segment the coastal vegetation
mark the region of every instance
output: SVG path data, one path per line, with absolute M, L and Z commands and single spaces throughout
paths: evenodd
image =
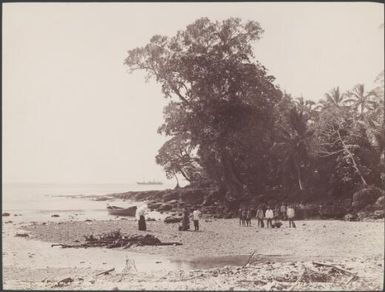
M 215 186 L 225 202 L 236 205 L 240 202 L 263 196 L 268 198 L 293 199 L 300 201 L 352 199 L 354 193 L 366 188 L 381 189 L 385 182 L 384 161 L 384 71 L 378 75 L 375 88 L 366 88 L 363 83 L 343 93 L 339 87 L 330 89 L 317 103 L 302 97 L 294 97 L 273 83 L 275 79 L 258 60 L 254 43 L 260 39 L 264 31 L 257 21 L 244 22 L 237 18 L 214 22 L 202 17 L 172 37 L 156 35 L 145 46 L 129 50 L 125 63 L 132 72 L 139 70 L 146 72 L 146 77 L 160 83 L 164 97 L 170 100 L 164 111 L 164 121 L 157 132 L 170 138 L 159 150 L 155 161 L 163 166 L 168 178 L 183 176 L 193 187 Z

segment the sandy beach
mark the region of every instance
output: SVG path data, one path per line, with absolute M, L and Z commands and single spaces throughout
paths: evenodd
M 137 222 L 118 218 L 107 220 L 77 221 L 59 220 L 43 223 L 27 223 L 22 221 L 9 223 L 3 218 L 3 241 L 4 289 L 81 289 L 109 290 L 114 289 L 132 290 L 143 289 L 169 289 L 188 290 L 190 286 L 200 290 L 286 290 L 295 284 L 295 290 L 323 289 L 356 290 L 381 290 L 383 286 L 384 236 L 384 222 L 304 221 L 298 221 L 296 230 L 289 228 L 286 221 L 281 229 L 260 229 L 255 226 L 249 227 L 240 227 L 237 219 L 202 220 L 200 232 L 189 231 L 185 232 L 177 231 L 177 224 L 166 224 L 160 221 L 147 222 L 147 231 L 137 232 Z M 181 246 L 140 246 L 127 249 L 117 248 L 113 249 L 101 248 L 73 249 L 69 248 L 51 247 L 52 243 L 72 243 L 84 240 L 83 235 L 98 234 L 119 229 L 126 234 L 152 234 L 164 242 L 181 242 Z M 306 268 L 315 271 L 329 272 L 331 278 L 327 281 L 306 283 L 301 289 L 301 282 L 295 283 Z M 350 274 L 339 273 L 324 267 L 316 267 L 312 261 L 331 264 L 344 269 L 358 277 L 351 280 Z M 15 237 L 16 233 L 28 233 L 28 238 Z M 66 283 L 57 285 L 59 281 L 68 278 L 72 279 Z M 110 269 L 115 269 L 106 275 L 96 275 Z

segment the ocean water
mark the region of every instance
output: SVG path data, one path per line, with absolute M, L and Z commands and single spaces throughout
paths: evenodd
M 89 219 L 104 220 L 119 219 L 114 216 L 109 215 L 106 209 L 107 202 L 94 200 L 85 196 L 90 195 L 101 195 L 131 191 L 159 190 L 173 188 L 173 184 L 153 185 L 121 184 L 2 184 L 2 212 L 9 212 L 10 216 L 2 218 L 4 222 L 10 221 L 21 225 L 36 222 L 83 221 Z M 119 272 L 125 268 L 125 259 L 129 258 L 134 261 L 138 271 L 157 271 L 189 269 L 191 264 L 180 261 L 175 261 L 169 257 L 158 255 L 149 255 L 125 250 L 93 249 L 51 249 L 51 243 L 41 242 L 37 240 L 26 240 L 22 238 L 15 238 L 21 248 L 37 255 L 32 261 L 27 256 L 21 255 L 22 259 L 15 262 L 14 258 L 7 258 L 4 265 L 17 265 L 34 268 L 61 267 L 75 266 L 79 265 L 79 259 L 87 258 L 87 264 L 95 268 L 104 269 L 108 266 L 115 267 Z M 117 199 L 108 204 L 124 207 L 135 205 L 146 210 L 146 202 L 125 201 Z M 146 216 L 159 220 L 168 215 L 147 209 Z M 7 236 L 3 236 L 3 246 L 7 246 Z M 135 217 L 124 217 L 128 220 L 135 220 Z M 55 214 L 60 217 L 51 217 Z
M 50 217 L 57 213 L 61 218 L 70 219 L 110 219 L 106 209 L 107 204 L 117 205 L 121 207 L 127 207 L 135 205 L 142 207 L 146 204 L 139 202 L 116 200 L 112 202 L 90 200 L 92 199 L 85 197 L 91 195 L 101 195 L 131 191 L 159 190 L 173 188 L 174 186 L 172 183 L 160 185 L 115 184 L 37 184 L 7 183 L 2 185 L 2 213 L 6 212 L 11 213 L 12 216 L 21 214 L 24 220 L 40 221 L 49 219 L 52 220 L 56 217 Z
M 159 190 L 173 188 L 174 184 L 153 185 L 119 184 L 2 184 L 2 211 L 12 214 L 8 217 L 2 217 L 3 221 L 11 221 L 17 224 L 27 224 L 31 222 L 48 222 L 71 221 L 120 219 L 109 215 L 106 209 L 107 203 L 123 207 L 135 205 L 146 210 L 146 202 L 125 201 L 117 199 L 113 201 L 96 201 L 86 197 L 88 195 L 101 195 L 131 191 Z M 34 261 L 26 260 L 15 262 L 13 258 L 5 264 L 30 266 L 34 268 L 50 266 L 75 266 L 79 264 L 79 258 L 84 257 L 85 252 L 88 263 L 93 267 L 105 269 L 104 263 L 121 271 L 125 266 L 124 259 L 128 258 L 134 260 L 138 271 L 166 271 L 177 270 L 204 269 L 227 265 L 242 265 L 250 255 L 236 257 L 218 257 L 214 259 L 210 257 L 191 259 L 180 259 L 159 255 L 150 255 L 123 250 L 89 249 L 85 250 L 71 249 L 51 249 L 49 243 L 32 240 L 27 241 L 22 238 L 16 238 L 24 246 L 23 250 L 27 250 L 39 256 Z M 168 215 L 147 209 L 146 216 L 159 220 L 163 219 Z M 7 245 L 7 236 L 3 236 L 3 244 Z M 135 217 L 127 217 L 124 219 L 135 220 Z M 55 214 L 60 217 L 51 217 Z

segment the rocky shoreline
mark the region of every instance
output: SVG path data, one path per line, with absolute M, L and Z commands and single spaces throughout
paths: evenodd
M 116 193 L 100 196 L 94 196 L 93 199 L 107 201 L 116 199 L 147 202 L 148 208 L 152 211 L 166 212 L 171 214 L 168 220 L 172 223 L 177 222 L 181 217 L 183 208 L 187 206 L 192 209 L 199 208 L 206 218 L 226 219 L 238 217 L 237 211 L 240 203 L 239 202 L 230 206 L 226 204 L 221 193 L 215 188 L 199 188 L 187 186 L 183 188 L 147 191 L 132 191 L 121 193 Z M 308 219 L 343 219 L 349 221 L 368 221 L 384 218 L 385 198 L 385 192 L 377 188 L 369 187 L 353 194 L 352 199 L 328 200 L 312 202 L 300 202 L 293 200 L 288 202 L 296 204 L 296 216 L 297 220 Z M 278 199 L 263 195 L 245 199 L 243 203 L 251 208 L 255 215 L 257 204 L 262 203 L 275 205 L 282 203 Z
M 181 213 L 184 207 L 187 206 L 192 209 L 199 208 L 206 218 L 232 218 L 236 216 L 235 212 L 227 207 L 226 207 L 220 194 L 216 188 L 196 188 L 186 187 L 184 188 L 162 190 L 144 191 L 130 191 L 122 193 L 115 193 L 102 196 L 97 196 L 91 197 L 95 200 L 100 200 L 107 201 L 117 199 L 143 202 L 147 202 L 147 206 L 151 211 L 155 210 L 161 213 L 169 213 L 173 217 L 181 216 Z

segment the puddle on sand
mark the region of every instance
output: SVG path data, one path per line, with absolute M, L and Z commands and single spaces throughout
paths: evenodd
M 230 256 L 208 257 L 201 257 L 181 260 L 177 259 L 171 261 L 182 268 L 181 269 L 187 270 L 196 269 L 206 269 L 217 268 L 227 266 L 240 266 L 244 265 L 247 261 L 250 255 L 238 255 L 234 256 Z
M 208 269 L 227 266 L 243 266 L 247 261 L 250 255 L 226 256 L 216 257 L 194 258 L 186 260 L 177 259 L 159 255 L 151 255 L 132 252 L 126 252 L 116 251 L 117 253 L 110 251 L 105 251 L 104 255 L 104 260 L 110 264 L 115 266 L 119 270 L 123 268 L 124 264 L 124 259 L 128 259 L 133 260 L 138 271 L 156 272 L 157 271 L 169 271 L 203 269 Z M 99 262 L 103 257 L 99 257 Z
M 171 261 L 182 268 L 180 269 L 207 269 L 218 268 L 226 266 L 244 266 L 248 261 L 251 255 L 230 255 L 228 256 L 206 257 L 201 257 L 189 259 L 179 260 L 173 260 Z M 262 263 L 280 261 L 289 261 L 291 258 L 286 255 L 254 255 L 250 261 L 251 262 L 257 262 Z
M 168 271 L 204 269 L 208 269 L 221 267 L 228 266 L 242 266 L 248 261 L 249 255 L 226 256 L 216 257 L 195 258 L 185 259 L 179 259 L 164 257 L 166 256 L 144 254 L 132 252 L 126 252 L 125 257 L 130 259 L 134 261 L 138 271 Z M 122 262 L 120 259 L 120 265 Z
M 138 271 L 168 271 L 185 270 L 205 269 L 220 268 L 226 266 L 243 266 L 248 262 L 250 255 L 237 255 L 213 257 L 204 257 L 184 259 L 177 259 L 159 255 L 152 255 L 133 252 L 128 252 L 120 253 L 120 256 L 113 256 L 111 252 L 108 252 L 108 258 L 105 259 L 112 264 L 122 267 L 124 257 L 125 258 L 130 259 L 134 261 Z M 283 256 L 271 256 L 257 255 L 252 258 L 251 262 L 257 261 L 259 263 L 290 260 L 290 258 Z M 117 250 L 115 255 L 119 253 Z

